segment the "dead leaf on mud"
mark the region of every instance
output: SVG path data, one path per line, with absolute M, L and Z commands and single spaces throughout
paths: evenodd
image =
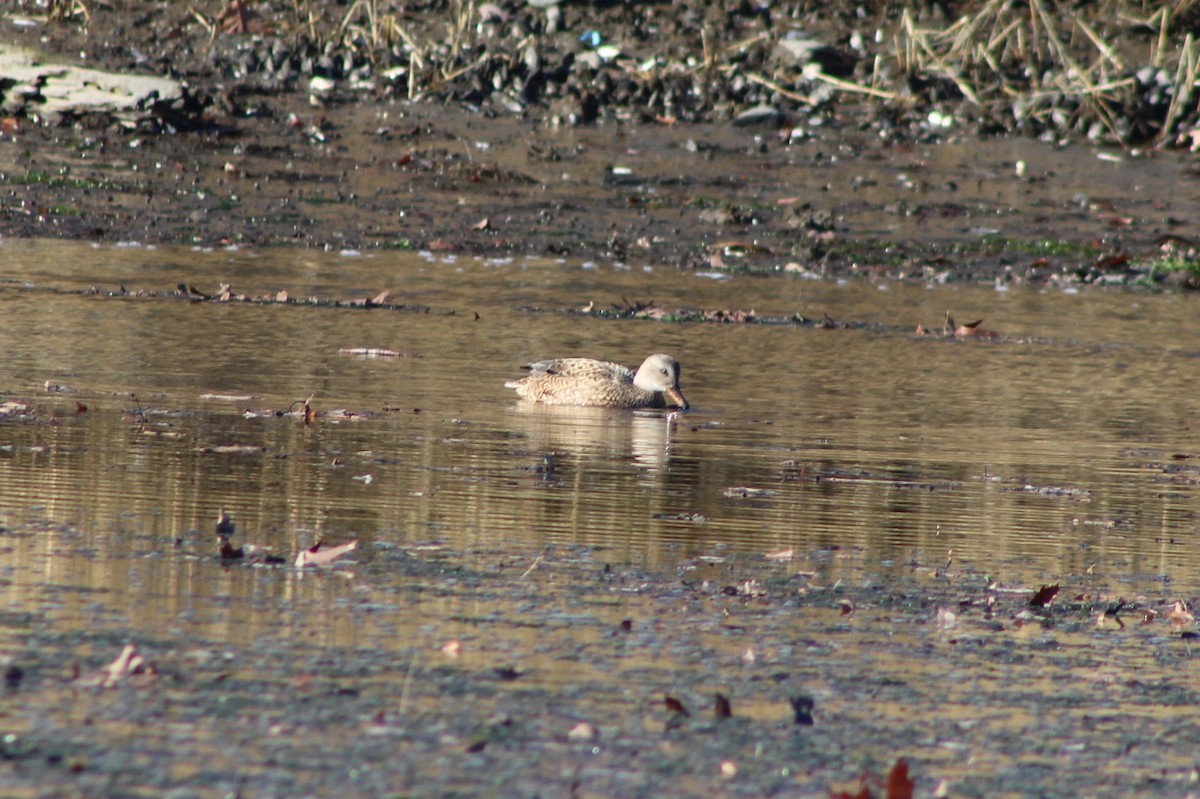
M 908 775 L 908 767 L 904 758 L 899 758 L 888 774 L 885 781 L 883 799 L 912 799 L 914 786 L 914 782 Z M 848 790 L 830 791 L 830 799 L 874 799 L 874 795 L 870 789 L 867 775 L 863 774 L 860 778 L 857 791 Z
M 1195 623 L 1195 616 L 1188 608 L 1187 604 L 1182 600 L 1177 600 L 1172 610 L 1167 617 L 1172 625 L 1180 626 Z
M 1060 584 L 1041 586 L 1033 595 L 1030 599 L 1028 603 L 1031 607 L 1047 607 L 1053 600 L 1060 590 Z
M 957 338 L 970 338 L 993 339 L 1003 338 L 1000 333 L 980 327 L 982 320 L 964 324 L 955 328 L 953 335 Z
M 215 527 L 215 531 L 218 538 L 231 538 L 236 531 L 236 527 L 228 511 L 223 506 L 219 510 Z
M 887 776 L 885 799 L 912 799 L 914 786 L 914 782 L 908 775 L 908 767 L 905 758 L 899 758 Z
M 1096 621 L 1097 627 L 1105 628 L 1112 627 L 1115 625 L 1116 629 L 1124 629 L 1125 625 L 1118 614 L 1125 608 L 1127 603 L 1123 599 L 1119 599 L 1116 604 L 1107 608 L 1098 615 Z
M 815 701 L 811 696 L 803 695 L 789 698 L 794 714 L 794 724 L 802 726 L 812 726 L 814 723 L 812 712 L 815 706 Z
M 241 395 L 214 393 L 206 393 L 199 396 L 200 399 L 208 401 L 243 402 L 247 402 L 255 399 L 254 395 Z
M 415 357 L 411 353 L 377 348 L 340 348 L 337 352 L 338 355 L 349 356 L 357 356 L 373 358 L 411 358 Z
M 357 549 L 358 542 L 356 540 L 333 547 L 325 547 L 320 540 L 309 549 L 301 550 L 293 563 L 296 568 L 302 568 L 307 565 L 323 566 L 331 564 L 339 558 Z
M 489 218 L 485 217 L 481 221 L 472 226 L 473 230 L 484 231 L 490 229 L 490 222 Z
M 29 404 L 17 401 L 6 401 L 0 404 L 0 416 L 12 416 L 25 415 L 29 413 L 32 407 Z
M 680 700 L 669 695 L 664 695 L 663 703 L 667 710 L 672 713 L 686 717 L 690 715 Z
M 589 741 L 594 739 L 597 734 L 595 727 L 587 722 L 580 722 L 570 729 L 567 734 L 568 739 L 574 741 Z
M 250 33 L 259 35 L 268 33 L 272 30 L 271 26 L 264 23 L 257 14 L 250 10 L 245 0 L 233 0 L 218 14 L 216 21 L 221 31 L 227 34 L 244 33 Z
M 80 678 L 76 681 L 81 685 L 111 688 L 123 681 L 130 681 L 136 684 L 151 682 L 157 675 L 156 668 L 140 654 L 133 643 L 128 643 L 123 649 L 119 656 L 111 663 L 106 666 L 97 674 L 88 678 Z
M 265 447 L 253 445 L 216 445 L 212 446 L 199 447 L 198 451 L 205 454 L 223 454 L 246 455 L 256 455 L 261 454 L 266 451 Z
M 731 705 L 728 697 L 718 691 L 714 696 L 714 715 L 717 720 L 732 718 L 732 714 Z
M 243 547 L 234 547 L 228 539 L 221 539 L 219 543 L 218 554 L 219 558 L 223 561 L 241 560 L 245 554 Z
M 744 323 L 752 322 L 757 318 L 753 309 L 747 311 L 740 309 L 734 309 L 730 310 L 723 310 L 705 311 L 704 316 L 709 321 L 721 322 Z
M 918 324 L 914 333 L 919 337 L 936 337 L 960 339 L 970 339 L 1011 341 L 1013 340 L 996 331 L 981 327 L 982 319 L 958 325 L 948 311 L 940 331 Z
M 734 486 L 726 489 L 722 492 L 724 497 L 731 498 L 739 498 L 748 499 L 770 497 L 776 494 L 775 490 L 757 488 L 746 486 Z

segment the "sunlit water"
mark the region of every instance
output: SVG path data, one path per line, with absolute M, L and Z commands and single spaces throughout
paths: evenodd
M 550 543 L 583 543 L 616 558 L 662 563 L 723 547 L 753 551 L 836 546 L 861 548 L 888 558 L 938 563 L 952 556 L 1001 574 L 1078 571 L 1092 565 L 1194 579 L 1200 563 L 1186 544 L 1196 527 L 1192 512 L 1197 318 L 1191 296 L 978 287 L 924 287 L 700 275 L 641 266 L 387 254 L 199 251 L 8 242 L 0 250 L 0 383 L 6 399 L 32 402 L 39 421 L 0 424 L 0 514 L 11 524 L 35 516 L 78 527 L 104 550 L 162 549 L 178 539 L 206 546 L 218 507 L 228 507 L 246 540 L 287 553 L 320 537 L 533 551 Z M 635 363 L 654 350 L 680 358 L 690 413 L 571 411 L 519 405 L 504 385 L 531 358 L 583 354 Z M 762 315 L 804 315 L 871 324 L 859 329 L 608 321 L 518 307 L 565 309 L 622 300 L 654 300 L 665 307 L 753 309 Z M 390 300 L 428 310 L 395 310 L 196 302 L 173 298 L 115 298 L 76 293 L 85 287 L 168 293 L 181 281 L 211 292 L 223 281 L 246 293 L 352 299 L 391 290 Z M 960 322 L 977 319 L 1020 343 L 920 339 L 917 324 L 939 329 L 947 310 Z M 317 411 L 345 409 L 363 418 L 302 423 L 269 414 L 311 397 Z M 399 359 L 338 354 L 354 347 L 398 350 Z M 213 452 L 234 444 L 262 451 Z
M 568 590 L 537 573 L 540 553 L 672 571 L 735 553 L 824 552 L 818 583 L 834 583 L 842 556 L 884 572 L 947 564 L 1021 585 L 1080 578 L 1193 587 L 1200 575 L 1195 537 L 1197 301 L 1189 295 L 974 286 L 922 287 L 695 274 L 645 266 L 388 254 L 207 251 L 4 241 L 0 254 L 0 402 L 29 404 L 36 417 L 0 419 L 0 521 L 4 534 L 0 656 L 23 652 L 28 631 L 90 633 L 98 651 L 106 637 L 151 639 L 173 667 L 229 648 L 230 672 L 274 687 L 263 704 L 299 712 L 277 652 L 295 644 L 312 662 L 299 665 L 324 679 L 348 651 L 389 664 L 387 686 L 355 682 L 391 713 L 404 712 L 409 675 L 436 676 L 440 647 L 461 637 L 463 675 L 519 662 L 529 684 L 568 692 L 566 712 L 626 725 L 653 696 L 757 648 L 764 671 L 795 671 L 830 719 L 912 711 L 885 697 L 861 697 L 860 671 L 905 676 L 906 664 L 871 636 L 907 642 L 918 632 L 862 610 L 852 632 L 836 607 L 809 606 L 786 631 L 739 610 L 746 634 L 725 630 L 705 611 L 659 627 L 653 621 L 674 598 Z M 504 385 L 532 358 L 580 354 L 636 362 L 657 350 L 681 359 L 688 413 L 555 409 L 521 405 Z M 484 570 L 529 569 L 535 576 L 510 596 L 479 589 L 412 590 L 382 574 L 311 579 L 286 568 L 223 567 L 216 559 L 215 517 L 224 506 L 238 525 L 236 541 L 288 558 L 316 541 L 360 541 L 359 560 L 399 547 Z M 624 299 L 675 307 L 746 310 L 854 323 L 846 328 L 598 320 L 561 311 Z M 278 751 L 252 736 L 237 756 L 303 794 L 314 780 L 336 778 L 341 762 L 314 761 L 302 722 L 290 731 L 308 776 L 277 765 Z M 405 310 L 314 305 L 193 302 L 172 295 L 178 282 L 212 293 L 224 282 L 247 294 L 353 300 L 388 292 Z M 973 680 L 993 669 L 944 643 L 951 713 L 978 714 Z M 997 756 L 990 725 L 952 733 L 977 749 L 970 763 L 928 745 L 921 756 L 964 778 Z M 737 696 L 739 715 L 767 726 L 787 723 L 791 713 L 765 680 L 757 694 Z M 940 329 L 948 311 L 959 323 L 979 319 L 1007 340 L 959 341 L 916 336 L 917 325 Z M 10 728 L 54 740 L 78 726 L 71 715 L 30 710 Z M 234 730 L 215 717 L 199 723 L 189 745 L 219 747 Z M 461 781 L 419 758 L 391 759 L 413 779 Z M 347 745 L 363 740 L 354 721 L 317 734 Z M 443 721 L 459 709 L 428 698 L 410 701 Z M 308 399 L 321 416 L 310 426 L 284 412 Z M 635 619 L 628 648 L 609 636 L 626 619 Z M 76 650 L 73 656 L 106 663 L 116 652 Z M 348 348 L 388 349 L 399 357 L 347 355 Z M 820 669 L 842 658 L 841 683 Z

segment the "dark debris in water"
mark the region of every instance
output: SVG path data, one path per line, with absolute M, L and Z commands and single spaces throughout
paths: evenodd
M 1175 744 L 1159 737 L 1163 704 L 1184 708 L 1197 702 L 1183 635 L 1194 631 L 1193 598 L 1138 593 L 1128 581 L 1081 573 L 1058 574 L 1059 597 L 1034 608 L 1037 585 L 1004 585 L 965 568 L 887 567 L 867 552 L 791 552 L 788 558 L 726 553 L 709 566 L 698 560 L 684 591 L 677 574 L 615 561 L 607 573 L 571 546 L 534 553 L 462 552 L 413 545 L 380 547 L 330 581 L 308 582 L 298 570 L 227 571 L 216 559 L 194 562 L 189 606 L 220 601 L 227 620 L 215 628 L 186 613 L 156 634 L 136 627 L 97 630 L 54 612 L 25 619 L 20 645 L 5 654 L 8 669 L 22 673 L 8 694 L 3 757 L 22 766 L 6 778 L 12 790 L 63 791 L 93 785 L 156 786 L 170 773 L 174 789 L 300 795 L 344 791 L 351 770 L 356 792 L 383 794 L 401 783 L 453 794 L 501 781 L 517 795 L 546 795 L 564 788 L 564 775 L 586 775 L 587 790 L 598 795 L 692 796 L 721 778 L 743 795 L 827 795 L 838 786 L 859 784 L 861 771 L 898 774 L 927 796 L 946 783 L 954 796 L 1028 793 L 1057 798 L 1106 789 L 1121 794 L 1186 795 L 1191 767 L 1163 767 Z M 254 612 L 279 615 L 277 621 L 241 635 L 222 574 L 253 576 L 256 594 L 273 597 Z M 349 626 L 381 639 L 369 645 L 335 635 Z M 1120 713 L 1120 726 L 1095 723 L 1097 707 Z M 945 756 L 946 741 L 976 754 L 969 762 Z M 480 624 L 441 623 L 459 607 Z M 498 568 L 499 560 L 540 563 L 539 568 Z M 1177 732 L 1189 741 L 1191 728 L 1181 718 Z M 1159 741 L 1154 747 L 1130 747 L 1129 740 Z
M 825 315 L 820 318 L 810 317 L 798 312 L 788 316 L 764 316 L 756 314 L 753 310 L 729 309 L 695 310 L 663 307 L 652 301 L 632 301 L 623 300 L 604 309 L 591 302 L 584 307 L 568 309 L 533 306 L 519 306 L 517 310 L 530 313 L 560 313 L 612 320 L 649 320 L 662 322 L 779 325 L 806 327 L 821 329 L 874 329 L 882 326 L 869 323 L 837 320 Z

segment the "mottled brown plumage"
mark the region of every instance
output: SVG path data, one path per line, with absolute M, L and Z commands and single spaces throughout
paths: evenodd
M 689 406 L 679 387 L 680 364 L 672 357 L 661 353 L 649 356 L 635 372 L 619 364 L 587 358 L 571 358 L 544 360 L 527 365 L 532 374 L 519 380 L 506 382 L 506 387 L 515 389 L 520 397 L 545 404 L 621 408 L 664 407 L 675 406 L 686 410 Z

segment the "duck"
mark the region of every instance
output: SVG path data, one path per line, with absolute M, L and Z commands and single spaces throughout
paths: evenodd
M 618 363 L 589 358 L 577 357 L 541 360 L 526 365 L 532 374 L 520 379 L 506 382 L 505 387 L 514 389 L 520 398 L 549 405 L 590 406 L 627 409 L 676 407 L 685 411 L 690 407 L 679 386 L 680 364 L 673 356 L 657 353 L 647 357 L 636 372 Z

